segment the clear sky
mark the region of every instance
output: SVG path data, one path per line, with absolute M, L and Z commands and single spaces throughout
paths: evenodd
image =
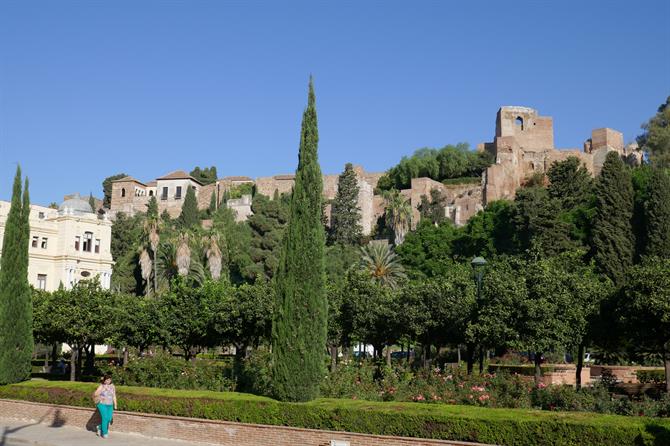
M 466 141 L 473 146 L 494 136 L 496 110 L 503 105 L 526 105 L 553 117 L 557 147 L 580 147 L 593 128 L 608 126 L 623 131 L 627 143 L 639 133 L 640 124 L 649 118 L 670 93 L 670 1 L 457 1 L 253 2 L 199 1 L 0 1 L 0 199 L 8 199 L 17 162 L 30 178 L 33 203 L 47 204 L 75 191 L 101 196 L 101 180 L 121 171 L 147 181 L 173 170 L 216 165 L 220 177 L 230 175 L 262 176 L 295 171 L 300 124 L 309 74 L 314 74 L 320 130 L 320 159 L 324 173 L 339 173 L 346 161 L 362 165 L 369 171 L 383 171 L 417 148 Z

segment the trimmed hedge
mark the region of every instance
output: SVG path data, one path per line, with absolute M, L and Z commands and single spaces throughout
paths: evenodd
M 188 391 L 118 386 L 119 409 L 128 411 L 229 421 L 375 434 L 477 442 L 515 446 L 548 445 L 613 445 L 653 445 L 670 444 L 670 420 L 568 412 L 549 412 L 515 409 L 492 409 L 477 407 L 439 404 L 369 402 L 352 400 L 322 399 L 307 403 L 281 403 L 268 398 L 238 393 L 199 391 Z M 0 387 L 0 397 L 5 398 L 92 408 L 91 395 L 97 385 L 86 383 L 34 381 Z
M 657 370 L 637 370 L 636 373 L 638 379 L 640 383 L 645 383 L 664 384 L 666 379 L 665 378 L 665 372 L 662 368 Z

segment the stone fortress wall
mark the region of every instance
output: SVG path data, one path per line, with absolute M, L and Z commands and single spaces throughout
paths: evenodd
M 536 109 L 518 106 L 504 106 L 497 112 L 494 141 L 477 145 L 477 150 L 490 152 L 495 160 L 482 176 L 481 183 L 446 185 L 428 178 L 413 178 L 410 188 L 400 192 L 409 200 L 413 210 L 413 228 L 420 221 L 418 208 L 422 195 L 430 196 L 431 189 L 438 189 L 446 198 L 445 215 L 458 226 L 463 225 L 489 202 L 501 199 L 513 199 L 517 189 L 521 187 L 536 173 L 545 174 L 553 162 L 564 160 L 571 156 L 579 158 L 593 175 L 599 174 L 608 152 L 615 151 L 630 162 L 640 162 L 641 154 L 634 143 L 625 147 L 622 133 L 609 128 L 594 129 L 581 149 L 556 149 L 554 143 L 553 118 L 539 115 Z M 161 213 L 165 209 L 173 218 L 179 215 L 187 185 L 195 188 L 199 209 L 209 208 L 212 193 L 216 195 L 216 201 L 220 204 L 225 191 L 242 184 L 253 184 L 256 192 L 272 198 L 276 194 L 289 193 L 293 187 L 296 175 L 285 174 L 253 179 L 242 176 L 225 177 L 210 185 L 203 185 L 183 171 L 176 171 L 146 184 L 129 176 L 113 182 L 111 206 L 112 217 L 117 212 L 132 214 L 145 211 L 150 196 L 156 195 Z M 384 198 L 374 192 L 383 173 L 366 172 L 361 166 L 354 166 L 359 188 L 358 206 L 361 210 L 361 224 L 365 235 L 371 234 L 385 210 Z M 236 211 L 238 221 L 244 221 L 251 213 L 251 195 L 228 201 L 228 206 Z M 323 175 L 323 196 L 328 201 L 335 198 L 338 186 L 338 174 Z M 326 207 L 327 218 L 330 218 L 330 203 Z M 181 197 L 176 194 L 177 186 L 181 187 Z

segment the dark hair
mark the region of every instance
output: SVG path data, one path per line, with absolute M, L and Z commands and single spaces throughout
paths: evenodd
M 112 379 L 112 376 L 108 374 L 104 374 L 106 375 L 103 375 L 101 379 L 101 383 L 104 384 L 107 379 Z

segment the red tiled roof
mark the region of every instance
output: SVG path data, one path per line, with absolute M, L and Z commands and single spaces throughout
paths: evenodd
M 145 184 L 138 180 L 130 176 L 127 176 L 120 179 L 114 180 L 111 182 L 128 182 L 130 181 L 135 182 L 141 185 L 145 185 Z
M 197 183 L 202 185 L 202 183 L 198 180 L 185 172 L 181 170 L 179 170 L 170 173 L 162 177 L 156 179 L 158 180 L 162 180 L 183 179 L 189 179 Z

